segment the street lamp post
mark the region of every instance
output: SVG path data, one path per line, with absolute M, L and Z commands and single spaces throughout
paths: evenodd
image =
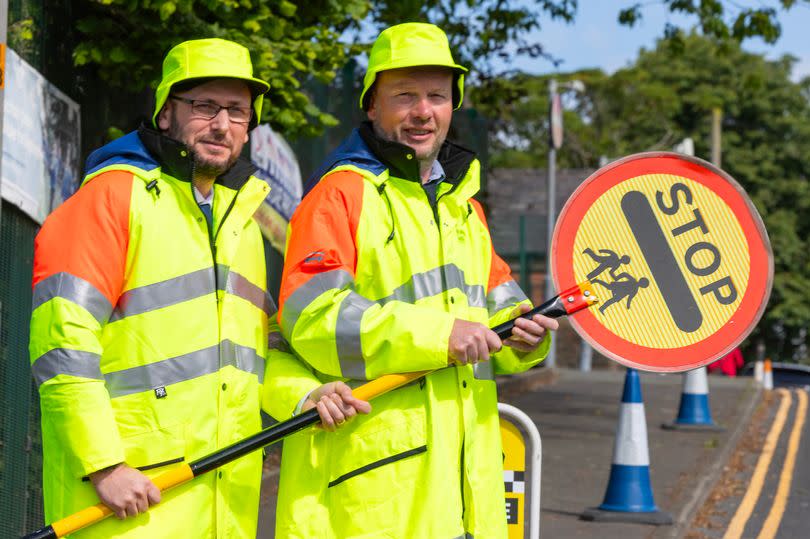
M 553 297 L 555 293 L 551 277 L 552 257 L 552 242 L 556 216 L 556 151 L 561 147 L 563 139 L 562 105 L 560 96 L 558 92 L 558 88 L 568 89 L 580 92 L 584 91 L 584 84 L 578 80 L 574 80 L 559 84 L 554 78 L 550 78 L 548 87 L 550 108 L 549 123 L 548 191 L 547 208 L 546 276 L 545 299 Z M 552 339 L 547 358 L 545 363 L 550 367 L 556 367 L 556 340 Z

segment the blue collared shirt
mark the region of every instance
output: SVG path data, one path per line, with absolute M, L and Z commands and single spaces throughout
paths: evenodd
M 432 206 L 435 206 L 436 202 L 437 190 L 440 183 L 446 179 L 446 178 L 443 168 L 439 162 L 435 160 L 432 165 L 429 178 L 422 186 L 425 191 Z

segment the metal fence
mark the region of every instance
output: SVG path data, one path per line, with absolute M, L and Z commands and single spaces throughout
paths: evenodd
M 13 205 L 3 202 L 0 208 L 0 537 L 16 537 L 40 528 L 44 523 L 41 486 L 42 458 L 38 393 L 33 382 L 29 365 L 28 346 L 32 293 L 33 242 L 39 227 L 34 221 Z M 75 99 L 77 84 L 71 62 L 72 25 L 64 23 L 71 18 L 73 3 L 36 0 L 8 0 L 8 44 L 27 62 L 36 68 L 63 91 Z
M 28 342 L 32 295 L 31 282 L 33 258 L 33 241 L 38 228 L 34 222 L 14 206 L 3 203 L 0 213 L 0 403 L 0 507 L 0 537 L 14 537 L 41 527 L 43 522 L 41 491 L 41 445 L 38 396 L 30 372 L 28 354 Z

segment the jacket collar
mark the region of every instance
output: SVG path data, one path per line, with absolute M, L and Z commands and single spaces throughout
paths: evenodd
M 385 140 L 375 134 L 371 122 L 365 121 L 359 129 L 359 135 L 373 153 L 388 169 L 391 176 L 405 179 L 421 183 L 421 179 L 418 162 L 415 158 L 415 151 L 410 147 L 401 143 Z M 447 182 L 456 185 L 463 179 L 476 156 L 474 152 L 446 140 L 441 148 L 437 159 L 444 169 Z
M 191 182 L 193 173 L 193 157 L 185 144 L 169 137 L 156 130 L 149 127 L 144 124 L 138 130 L 138 136 L 150 154 L 160 163 L 162 168 L 171 176 L 182 181 Z M 258 169 L 247 159 L 239 157 L 232 167 L 216 179 L 215 183 L 238 191 Z

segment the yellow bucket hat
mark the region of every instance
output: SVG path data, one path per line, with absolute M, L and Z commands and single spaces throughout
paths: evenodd
M 263 102 L 263 96 L 270 88 L 268 83 L 253 76 L 253 69 L 248 49 L 234 42 L 217 38 L 209 38 L 186 41 L 175 46 L 167 54 L 163 62 L 162 79 L 156 91 L 156 104 L 152 119 L 154 127 L 157 127 L 157 116 L 168 98 L 173 86 L 179 83 L 195 79 L 234 78 L 246 81 L 254 97 L 253 102 L 254 115 L 248 128 L 253 129 L 258 123 Z
M 369 63 L 364 79 L 364 87 L 360 99 L 360 107 L 366 111 L 368 107 L 367 93 L 374 83 L 378 72 L 400 68 L 422 66 L 438 66 L 451 68 L 456 73 L 457 92 L 453 92 L 456 99 L 454 108 L 459 108 L 463 100 L 464 76 L 468 69 L 454 62 L 446 34 L 437 26 L 425 23 L 404 23 L 387 28 L 381 32 L 373 45 L 369 55 Z

